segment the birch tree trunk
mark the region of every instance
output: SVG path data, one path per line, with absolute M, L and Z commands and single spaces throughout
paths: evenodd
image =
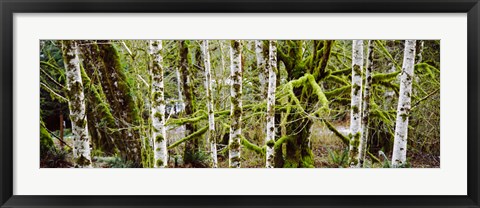
M 167 167 L 167 153 L 168 155 L 167 148 L 166 132 L 165 123 L 165 109 L 164 86 L 164 75 L 162 64 L 162 58 L 161 53 L 162 45 L 162 41 L 158 40 L 150 40 L 149 43 L 152 60 L 151 77 L 152 77 L 151 96 L 151 107 L 152 131 L 152 136 L 154 140 L 154 157 L 155 161 L 154 168 L 163 168 Z
M 83 168 L 84 167 L 91 167 L 90 144 L 87 123 L 85 100 L 84 92 L 81 74 L 80 62 L 78 52 L 77 43 L 74 41 L 62 41 L 62 50 L 65 68 L 66 68 L 66 79 L 67 83 L 70 117 L 72 125 L 73 141 L 73 158 L 75 163 L 75 167 Z
M 177 113 L 178 113 L 184 110 L 184 105 L 183 97 L 182 93 L 181 88 L 182 85 L 180 72 L 178 68 L 176 68 L 175 73 L 176 73 L 177 85 L 178 98 L 180 105 L 180 109 L 177 109 Z
M 207 144 L 210 148 L 210 155 L 212 159 L 212 167 L 217 169 L 217 157 L 216 142 L 216 138 L 214 134 L 215 132 L 214 109 L 213 102 L 212 89 L 211 85 L 212 81 L 210 58 L 208 40 L 204 40 L 202 43 L 202 49 L 204 58 L 205 72 L 205 88 L 207 92 L 207 100 L 208 122 L 209 126 L 206 137 Z
M 231 76 L 230 74 L 231 82 L 231 98 L 230 96 L 231 104 L 231 112 L 230 116 L 231 122 L 229 144 L 229 168 L 241 168 L 241 145 L 242 120 L 241 122 L 242 116 L 242 71 L 241 54 L 242 48 L 240 40 L 232 40 L 230 49 L 231 61 Z
M 267 65 L 266 60 L 267 60 L 265 52 L 264 45 L 262 40 L 255 40 L 255 50 L 256 54 L 257 68 L 260 73 L 259 72 L 259 77 L 261 93 L 261 97 L 262 99 L 266 99 L 268 95 L 267 96 L 267 91 L 268 91 L 266 86 L 269 81 L 269 70 L 267 69 Z
M 275 133 L 275 100 L 277 68 L 277 54 L 276 49 L 277 41 L 271 40 L 269 43 L 269 58 L 267 67 L 268 69 L 268 82 L 267 105 L 267 121 L 266 140 L 265 138 L 266 146 L 266 168 L 274 168 L 274 155 Z
M 423 60 L 423 55 L 424 41 L 422 40 L 417 40 L 416 43 L 416 52 L 415 63 L 418 64 L 422 62 Z
M 395 129 L 394 144 L 392 159 L 392 166 L 395 168 L 404 167 L 406 160 L 406 156 L 408 137 L 408 123 L 410 111 L 411 103 L 412 81 L 414 74 L 414 67 L 416 44 L 415 40 L 406 40 L 405 43 L 404 55 L 400 85 L 399 101 L 397 108 L 397 113 Z
M 352 49 L 352 75 L 351 102 L 351 107 L 350 130 L 350 136 L 349 157 L 349 161 L 350 167 L 358 167 L 359 160 L 358 155 L 359 157 L 359 146 L 361 134 L 361 118 L 362 82 L 363 60 L 363 40 L 353 40 Z
M 370 106 L 370 102 L 372 78 L 373 57 L 374 47 L 372 41 L 368 39 L 368 58 L 366 67 L 364 92 L 363 95 L 363 107 L 362 105 L 363 110 L 361 124 L 362 134 L 359 146 L 359 167 L 363 167 L 364 162 L 366 153 L 369 134 L 368 128 L 369 116 Z

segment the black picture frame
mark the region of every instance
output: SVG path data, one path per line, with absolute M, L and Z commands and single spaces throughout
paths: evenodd
M 0 82 L 0 155 L 0 207 L 370 207 L 375 206 L 388 207 L 479 207 L 479 136 L 480 73 L 479 64 L 480 57 L 479 32 L 480 7 L 479 0 L 353 0 L 255 0 L 232 0 L 228 1 L 216 0 L 105 0 L 0 0 L 1 21 Z M 35 196 L 13 195 L 13 136 L 13 110 L 15 106 L 13 99 L 13 14 L 18 13 L 146 13 L 187 13 L 191 12 L 236 13 L 254 13 L 258 12 L 275 13 L 324 13 L 420 13 L 467 13 L 468 23 L 468 169 L 468 194 L 464 196 L 376 196 L 369 195 L 361 196 Z

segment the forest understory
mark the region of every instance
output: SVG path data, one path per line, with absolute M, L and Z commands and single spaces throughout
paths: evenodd
M 40 40 L 40 167 L 45 168 L 440 168 L 440 40 Z

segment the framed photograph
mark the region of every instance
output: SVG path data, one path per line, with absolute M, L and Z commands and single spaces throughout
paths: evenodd
M 137 2 L 129 0 L 95 1 L 1 1 L 1 118 L 0 207 L 214 207 L 363 207 L 367 206 L 418 207 L 479 207 L 478 81 L 479 77 L 479 0 L 388 1 L 350 0 L 332 2 L 319 0 L 294 2 L 286 0 L 232 1 L 199 0 L 171 1 L 158 0 Z

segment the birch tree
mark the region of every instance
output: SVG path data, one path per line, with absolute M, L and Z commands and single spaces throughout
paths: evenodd
M 408 124 L 410 112 L 411 103 L 412 81 L 414 74 L 414 67 L 416 44 L 415 40 L 406 40 L 405 42 L 404 57 L 402 67 L 402 71 L 400 79 L 400 88 L 399 99 L 398 103 L 394 139 L 394 145 L 392 159 L 392 166 L 395 168 L 404 167 L 406 160 L 406 156 L 408 137 Z
M 276 87 L 277 65 L 277 49 L 276 47 L 277 43 L 274 39 L 269 42 L 269 57 L 267 66 L 268 70 L 268 81 L 267 104 L 267 122 L 266 137 L 265 141 L 266 145 L 266 168 L 274 168 L 274 155 L 275 133 L 275 97 Z
M 367 149 L 367 145 L 369 133 L 368 128 L 369 117 L 370 107 L 370 99 L 371 93 L 372 77 L 373 57 L 374 47 L 372 41 L 368 39 L 368 51 L 367 56 L 368 58 L 366 66 L 365 79 L 365 83 L 363 97 L 363 103 L 362 108 L 363 110 L 361 124 L 362 133 L 361 138 L 359 145 L 359 154 L 358 158 L 359 162 L 359 167 L 363 167 L 364 162 Z
M 78 52 L 77 44 L 75 41 L 67 40 L 62 42 L 62 51 L 66 73 L 66 78 L 68 94 L 68 101 L 70 113 L 70 119 L 72 124 L 73 142 L 73 158 L 75 163 L 75 167 L 83 168 L 84 167 L 91 167 L 90 144 L 87 122 L 85 100 L 84 92 L 81 74 L 80 62 Z
M 265 53 L 264 44 L 262 40 L 255 40 L 255 50 L 256 56 L 257 68 L 259 71 L 259 77 L 261 93 L 261 97 L 262 99 L 266 99 L 268 90 L 266 85 L 269 81 L 269 71 L 267 68 L 267 58 Z
M 204 40 L 201 44 L 202 44 L 202 48 L 204 60 L 205 70 L 205 85 L 207 100 L 208 122 L 208 129 L 206 137 L 207 144 L 210 149 L 210 154 L 212 161 L 212 167 L 215 168 L 217 167 L 217 158 L 216 141 L 216 137 L 214 136 L 215 130 L 214 111 L 212 91 L 211 82 L 212 84 L 211 66 L 210 62 L 209 45 L 208 40 Z
M 230 76 L 231 94 L 230 98 L 231 102 L 231 110 L 230 117 L 231 121 L 229 143 L 229 167 L 234 168 L 241 168 L 241 148 L 242 118 L 242 77 L 242 69 L 241 56 L 242 46 L 240 40 L 232 40 L 230 49 L 231 61 L 231 72 Z
M 351 109 L 350 126 L 350 130 L 349 161 L 350 167 L 357 167 L 359 162 L 359 151 L 358 147 L 360 142 L 361 132 L 361 118 L 362 82 L 363 60 L 363 40 L 353 40 L 352 49 L 352 70 L 351 93 Z
M 162 64 L 162 58 L 161 54 L 162 46 L 162 41 L 158 40 L 150 40 L 149 42 L 151 59 L 151 75 L 152 79 L 151 90 L 151 107 L 152 131 L 152 136 L 154 140 L 153 144 L 154 146 L 154 156 L 155 162 L 154 167 L 159 168 L 166 168 L 168 160 L 167 159 L 167 142 L 166 138 L 165 117 L 165 109 L 164 86 L 164 74 Z

